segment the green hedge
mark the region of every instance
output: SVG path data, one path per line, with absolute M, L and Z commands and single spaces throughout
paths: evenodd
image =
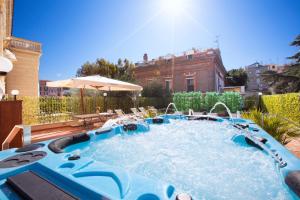
M 188 93 L 184 92 L 177 92 L 179 93 L 174 93 L 173 97 L 173 101 L 175 104 L 178 110 L 185 111 L 189 110 L 187 109 L 192 109 L 196 111 L 199 111 L 203 106 L 203 97 L 201 92 L 192 92 Z
M 266 95 L 262 96 L 262 104 L 264 111 L 265 111 L 271 114 L 275 114 L 289 119 L 299 124 L 300 126 L 300 93 L 288 93 L 288 94 L 268 95 Z
M 28 125 L 37 124 L 50 123 L 64 121 L 72 119 L 72 115 L 81 113 L 81 99 L 78 97 L 22 97 L 23 105 L 22 116 L 23 114 L 23 123 Z M 134 107 L 132 99 L 127 96 L 122 97 L 106 97 L 107 109 L 121 109 L 128 114 L 130 112 L 130 108 Z M 84 97 L 84 107 L 85 113 L 95 113 L 98 106 L 101 112 L 105 112 L 105 102 L 103 96 L 95 96 L 93 97 Z M 141 106 L 145 107 L 149 106 L 153 106 L 157 108 L 165 108 L 171 100 L 170 98 L 162 98 L 140 97 L 137 101 L 137 106 Z
M 236 112 L 237 110 L 241 110 L 243 102 L 243 100 L 240 94 L 235 92 L 227 92 L 220 94 L 221 93 L 212 92 L 208 92 L 205 94 L 200 93 L 202 92 L 177 92 L 179 93 L 175 93 L 173 97 L 173 101 L 177 107 L 179 111 L 188 111 L 188 109 L 192 109 L 195 111 L 210 111 L 211 108 L 219 101 L 224 103 L 228 106 L 231 111 L 232 112 Z M 220 106 L 216 107 L 216 111 L 222 111 L 225 109 Z

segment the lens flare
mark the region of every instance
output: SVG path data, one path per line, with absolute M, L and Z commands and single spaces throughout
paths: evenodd
M 160 0 L 162 1 L 161 3 L 163 11 L 169 15 L 173 16 L 177 16 L 181 14 L 182 13 L 184 4 L 183 5 L 183 0 Z

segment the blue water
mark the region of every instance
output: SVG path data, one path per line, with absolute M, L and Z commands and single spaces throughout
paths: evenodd
M 100 142 L 94 143 L 82 153 L 82 156 L 87 156 L 99 161 L 124 168 L 130 172 L 134 172 L 149 178 L 159 179 L 176 187 L 176 190 L 183 191 L 192 195 L 194 199 L 292 199 L 284 185 L 274 163 L 273 159 L 253 147 L 243 147 L 234 143 L 231 139 L 237 131 L 224 123 L 196 121 L 172 121 L 171 124 L 159 125 L 151 126 L 151 132 L 129 135 L 118 135 L 112 138 Z

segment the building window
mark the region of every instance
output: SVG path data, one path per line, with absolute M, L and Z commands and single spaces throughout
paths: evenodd
M 165 83 L 165 87 L 166 91 L 170 91 L 171 87 L 171 81 L 170 80 L 166 80 Z
M 186 79 L 187 91 L 187 92 L 191 92 L 194 91 L 194 79 L 190 78 L 191 79 Z
M 193 56 L 194 55 L 187 55 L 187 60 L 192 60 Z

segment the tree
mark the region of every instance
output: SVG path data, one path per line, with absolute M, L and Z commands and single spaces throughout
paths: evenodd
M 107 77 L 126 81 L 133 82 L 134 80 L 134 71 L 135 65 L 127 59 L 123 59 L 125 60 L 123 62 L 120 58 L 117 63 L 117 64 L 112 63 L 102 58 L 101 58 L 92 63 L 88 62 L 84 63 L 77 71 L 76 76 L 82 76 L 99 75 Z
M 294 55 L 290 57 L 287 58 L 294 60 L 296 64 L 300 64 L 300 48 L 297 53 Z M 300 33 L 291 44 L 291 46 L 300 47 Z
M 118 75 L 120 80 L 132 82 L 135 78 L 134 75 L 134 71 L 135 65 L 128 60 L 129 59 L 124 59 L 124 61 L 123 62 L 120 58 L 118 61 L 119 74 Z
M 275 91 L 277 93 L 300 92 L 300 50 L 297 51 L 299 52 L 288 58 L 293 60 L 295 62 L 285 67 L 285 69 L 281 72 L 267 71 L 262 74 L 264 80 L 268 82 L 270 87 L 272 87 Z M 299 34 L 291 44 L 291 46 L 300 47 L 300 36 Z
M 242 68 L 238 69 L 233 69 L 227 72 L 225 80 L 226 85 L 229 86 L 242 86 L 246 85 L 247 81 L 247 75 L 246 71 Z
M 142 95 L 144 97 L 163 97 L 164 92 L 162 84 L 156 81 L 152 81 L 150 84 L 143 88 Z

